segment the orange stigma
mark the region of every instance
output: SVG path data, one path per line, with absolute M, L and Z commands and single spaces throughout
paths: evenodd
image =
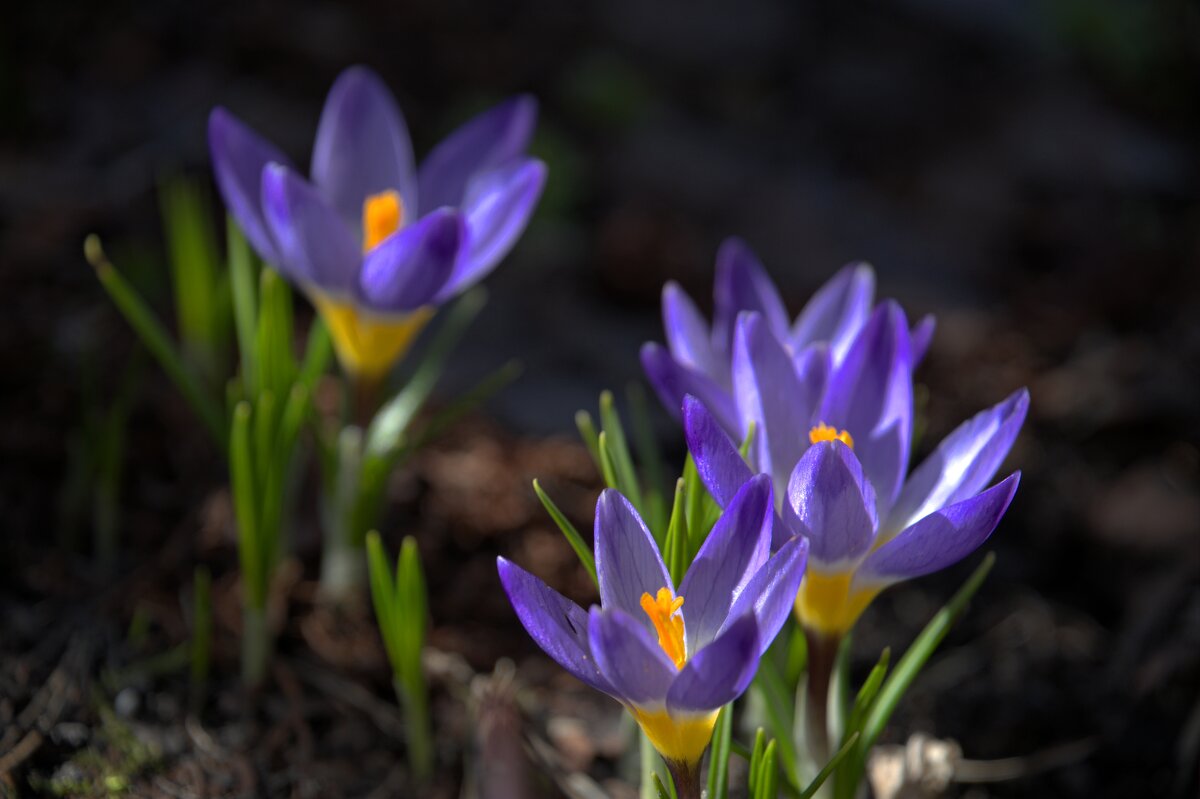
M 400 228 L 404 213 L 403 202 L 398 192 L 390 189 L 368 197 L 364 200 L 362 217 L 363 235 L 363 251 L 365 252 L 373 248 Z
M 663 587 L 658 590 L 656 598 L 647 593 L 643 593 L 640 602 L 642 608 L 650 619 L 658 634 L 658 642 L 663 650 L 674 663 L 677 669 L 681 669 L 687 660 L 684 638 L 684 621 L 681 615 L 676 615 L 684 603 L 684 597 L 674 596 L 670 589 Z
M 845 444 L 853 450 L 854 444 L 853 439 L 849 432 L 845 430 L 841 430 L 827 425 L 822 422 L 809 431 L 809 437 L 811 445 L 821 442 L 838 440 Z

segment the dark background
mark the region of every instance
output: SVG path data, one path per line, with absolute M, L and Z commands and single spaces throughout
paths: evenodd
M 207 173 L 205 122 L 211 106 L 223 104 L 304 164 L 326 90 L 344 66 L 363 62 L 377 69 L 398 96 L 419 156 L 469 114 L 518 90 L 535 93 L 543 109 L 533 149 L 551 166 L 545 198 L 523 241 L 491 279 L 492 299 L 443 385 L 459 390 L 514 355 L 525 361 L 525 376 L 488 406 L 503 435 L 519 442 L 572 432 L 574 410 L 639 377 L 638 345 L 661 337 L 657 298 L 663 281 L 676 278 L 709 307 L 713 256 L 725 235 L 740 234 L 757 250 L 794 311 L 836 267 L 859 258 L 876 265 L 881 295 L 900 298 L 912 317 L 934 311 L 940 326 L 920 380 L 928 430 L 923 451 L 967 416 L 1027 384 L 1032 414 L 1009 462 L 1025 471 L 1021 491 L 993 542 L 1000 563 L 967 618 L 907 700 L 891 740 L 915 729 L 960 741 L 968 759 L 1022 758 L 1023 780 L 958 790 L 975 796 L 1195 796 L 1200 745 L 1200 410 L 1200 14 L 1193 3 L 1125 0 L 912 0 L 842 4 L 761 0 L 749 2 L 287 3 L 130 2 L 21 4 L 0 23 L 0 529 L 0 571 L 16 604 L 48 602 L 46 583 L 27 576 L 44 549 L 66 463 L 66 432 L 77 426 L 86 390 L 107 394 L 136 347 L 81 256 L 82 236 L 96 230 L 131 262 L 150 262 L 145 281 L 167 306 L 155 188 L 164 175 Z M 139 531 L 175 525 L 222 480 L 179 399 L 149 363 L 131 424 L 124 506 Z M 477 591 L 434 606 L 435 638 L 482 670 L 502 653 L 537 664 L 487 573 L 493 554 L 529 555 L 526 538 L 488 538 L 468 590 L 431 564 L 433 591 Z M 882 645 L 903 646 L 976 562 L 886 594 L 864 620 L 856 641 L 861 668 Z M 566 555 L 556 585 L 580 591 Z M 661 417 L 662 441 L 679 453 L 679 434 Z M 491 649 L 470 650 L 479 629 L 494 631 Z

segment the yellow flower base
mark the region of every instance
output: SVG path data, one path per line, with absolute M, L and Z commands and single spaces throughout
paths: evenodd
M 685 764 L 694 764 L 699 762 L 710 742 L 719 710 L 709 714 L 672 716 L 665 710 L 649 711 L 630 706 L 630 712 L 656 749 L 664 758 Z
M 824 575 L 809 568 L 803 579 L 795 604 L 796 617 L 804 627 L 831 636 L 840 636 L 851 629 L 861 614 L 879 592 L 879 589 L 860 590 L 851 592 L 852 572 L 842 572 Z
M 381 380 L 407 352 L 418 335 L 434 314 L 434 308 L 424 307 L 410 313 L 376 317 L 357 308 L 352 303 L 313 292 L 313 302 L 328 327 L 340 362 L 347 373 L 356 379 L 371 382 Z

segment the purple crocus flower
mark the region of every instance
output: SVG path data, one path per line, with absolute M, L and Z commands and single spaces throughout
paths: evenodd
M 807 628 L 834 637 L 848 631 L 871 600 L 888 585 L 945 568 L 974 551 L 994 530 L 1017 489 L 1019 472 L 987 488 L 1015 440 L 1028 409 L 1028 392 L 1022 389 L 961 425 L 907 478 L 912 420 L 913 346 L 904 313 L 894 302 L 884 302 L 876 309 L 837 367 L 817 354 L 793 361 L 757 313 L 740 316 L 734 347 L 735 400 L 740 417 L 754 422 L 756 432 L 749 465 L 741 456 L 715 414 L 696 398 L 686 398 L 683 412 L 688 445 L 707 488 L 722 506 L 758 471 L 770 475 L 780 500 L 777 510 L 783 535 L 804 535 L 811 543 L 808 570 L 796 601 L 797 616 Z
M 785 621 L 803 573 L 808 544 L 797 536 L 769 557 L 774 512 L 771 482 L 765 478 L 750 478 L 732 494 L 726 508 L 676 590 L 652 536 L 632 505 L 618 492 L 609 488 L 600 495 L 595 518 L 595 557 L 601 604 L 587 612 L 511 562 L 498 558 L 499 577 L 522 624 L 543 650 L 577 678 L 623 703 L 677 775 L 694 773 L 711 737 L 718 710 L 747 689 L 763 653 Z
M 369 382 L 378 381 L 404 353 L 438 306 L 483 278 L 514 245 L 538 201 L 546 176 L 545 164 L 524 154 L 535 124 L 536 105 L 532 97 L 516 97 L 474 118 L 438 144 L 417 169 L 408 130 L 393 98 L 377 74 L 362 66 L 343 71 L 330 90 L 317 130 L 309 181 L 304 178 L 281 152 L 223 108 L 214 109 L 209 120 L 209 140 L 218 186 L 227 207 L 258 254 L 306 292 L 329 326 L 341 364 L 352 377 Z

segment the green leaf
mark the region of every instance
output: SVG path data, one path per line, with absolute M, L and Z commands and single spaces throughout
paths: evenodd
M 644 479 L 643 490 L 647 525 L 654 531 L 662 530 L 668 523 L 667 510 L 663 492 L 666 483 L 664 462 L 654 435 L 644 389 L 639 383 L 630 383 L 627 389 L 627 398 L 630 410 L 633 444 L 642 468 Z
M 645 516 L 646 512 L 637 473 L 634 467 L 623 425 L 616 408 L 612 392 L 605 390 L 600 395 L 600 413 L 602 434 L 606 437 L 618 485 L 621 491 L 641 515 Z
M 732 727 L 732 714 L 733 706 L 731 702 L 722 708 L 715 725 L 711 747 L 707 795 L 709 799 L 728 799 L 728 765 Z
M 690 553 L 687 538 L 687 528 L 684 507 L 685 499 L 683 478 L 677 480 L 672 511 L 667 529 L 665 545 L 666 564 L 674 585 L 679 586 L 690 564 Z
M 622 489 L 612 454 L 609 447 L 608 436 L 605 431 L 601 431 L 598 438 L 598 449 L 600 456 L 601 472 L 607 487 L 612 488 L 625 493 Z
M 378 625 L 385 649 L 394 674 L 398 671 L 397 666 L 402 660 L 396 628 L 394 597 L 395 591 L 389 563 L 378 532 L 373 530 L 368 532 L 365 540 L 368 565 L 368 578 L 370 591 Z
M 249 402 L 243 401 L 236 406 L 233 415 L 230 437 L 230 466 L 231 486 L 235 515 L 238 525 L 238 548 L 246 603 L 254 608 L 265 609 L 266 589 L 261 568 L 263 560 L 258 522 L 257 491 L 250 430 L 252 410 Z
M 867 713 L 871 707 L 887 673 L 890 659 L 890 648 L 885 648 L 879 659 L 858 691 L 848 716 L 843 737 L 843 742 L 853 733 L 860 732 Z
M 313 321 L 310 328 L 302 362 L 300 368 L 299 381 L 312 393 L 317 381 L 327 370 L 332 359 L 333 353 L 332 341 L 327 327 L 321 318 L 317 317 Z
M 533 487 L 535 492 L 545 509 L 555 522 L 597 587 L 598 583 L 594 555 L 574 526 L 542 488 L 538 480 L 534 478 Z
M 782 764 L 788 784 L 797 790 L 799 785 L 799 771 L 793 734 L 794 687 L 787 686 L 771 652 L 761 659 L 759 669 L 753 684 L 761 692 L 770 728 L 775 738 L 784 742 L 781 750 Z
M 748 789 L 751 797 L 759 797 L 757 789 L 760 781 L 760 774 L 763 754 L 765 749 L 766 736 L 764 731 L 760 726 L 756 731 L 754 744 L 749 758 L 748 777 Z
M 587 448 L 598 471 L 603 471 L 599 446 L 599 437 L 591 416 L 586 410 L 578 410 L 575 415 L 576 426 L 584 443 Z
M 841 748 L 818 774 L 805 790 L 800 793 L 799 799 L 811 799 L 843 760 L 850 755 L 859 739 L 859 733 L 853 733 Z
M 658 799 L 672 799 L 672 795 L 662 781 L 661 777 L 656 772 L 652 777 L 655 789 L 657 793 Z
M 252 396 L 258 394 L 257 331 L 257 317 L 258 313 L 256 284 L 258 276 L 249 245 L 233 217 L 229 216 L 227 220 L 227 243 L 230 281 L 239 354 L 241 363 L 241 375 L 247 394 Z

